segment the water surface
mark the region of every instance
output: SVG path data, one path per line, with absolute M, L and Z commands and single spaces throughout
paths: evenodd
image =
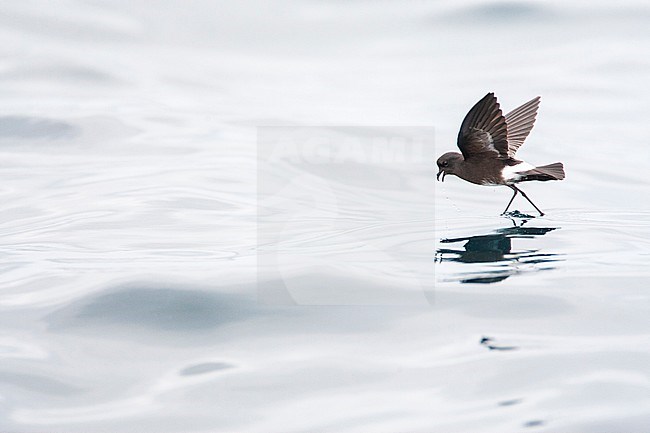
M 649 146 L 650 8 L 643 2 L 432 2 L 285 2 L 130 2 L 68 1 L 55 7 L 47 2 L 15 2 L 2 5 L 0 144 L 0 231 L 0 430 L 10 432 L 395 432 L 646 431 L 650 420 L 650 270 Z M 317 219 L 296 216 L 277 243 L 259 242 L 259 225 L 283 222 L 282 208 L 269 206 L 259 189 L 257 126 L 331 125 L 362 135 L 370 128 L 434 127 L 430 171 L 409 166 L 342 168 L 335 189 L 314 189 L 298 203 L 319 211 Z M 533 218 L 498 216 L 511 195 L 508 189 L 477 187 L 450 177 L 436 184 L 434 161 L 439 154 L 455 149 L 456 132 L 467 109 L 490 90 L 496 92 L 506 111 L 541 94 L 539 120 L 518 156 L 533 164 L 565 162 L 566 181 L 533 184 L 523 188 L 548 215 Z M 318 167 L 267 168 L 262 178 L 282 182 L 333 174 Z M 331 215 L 317 205 L 356 203 L 357 214 Z M 280 265 L 267 261 L 270 247 L 286 253 Z M 512 207 L 525 216 L 533 211 L 519 196 Z

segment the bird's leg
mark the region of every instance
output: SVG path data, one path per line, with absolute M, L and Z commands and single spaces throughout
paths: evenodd
M 515 194 L 517 192 L 521 193 L 538 212 L 539 212 L 540 216 L 544 216 L 544 214 L 530 199 L 523 191 L 516 187 L 517 186 L 512 185 L 511 188 L 513 188 L 515 190 Z
M 514 191 L 514 193 L 508 204 L 506 208 L 503 212 L 502 215 L 506 214 L 510 206 L 518 192 L 520 192 L 517 188 L 511 185 L 506 185 Z

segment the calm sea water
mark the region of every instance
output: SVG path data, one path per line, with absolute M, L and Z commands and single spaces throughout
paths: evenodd
M 0 6 L 0 199 L 0 267 L 0 430 L 4 432 L 520 432 L 647 432 L 650 428 L 650 205 L 647 169 L 650 159 L 650 7 L 644 2 L 337 2 L 284 0 L 276 2 L 166 2 L 121 1 L 9 2 Z M 453 150 L 461 118 L 487 91 L 495 91 L 506 111 L 541 94 L 539 120 L 518 156 L 531 163 L 565 162 L 566 181 L 531 184 L 524 189 L 548 215 L 538 218 L 498 216 L 510 197 L 508 189 L 477 187 L 452 177 L 436 184 L 434 161 L 439 154 Z M 320 166 L 271 164 L 259 158 L 261 127 L 333 125 L 359 137 L 372 129 L 433 128 L 430 146 L 414 164 Z M 523 214 L 534 214 L 520 197 L 513 206 Z M 304 195 L 282 195 L 291 184 Z

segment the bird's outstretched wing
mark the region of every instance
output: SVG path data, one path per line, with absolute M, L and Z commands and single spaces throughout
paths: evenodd
M 495 158 L 509 158 L 508 151 L 507 128 L 505 117 L 503 115 L 494 93 L 489 93 L 475 104 L 468 113 L 463 121 L 459 132 L 457 144 L 465 159 L 478 155 L 488 156 Z
M 507 131 L 508 157 L 514 157 L 518 149 L 523 143 L 533 128 L 541 98 L 538 96 L 505 115 L 505 119 L 507 124 Z

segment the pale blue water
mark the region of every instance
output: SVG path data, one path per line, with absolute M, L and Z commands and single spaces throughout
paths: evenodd
M 0 5 L 0 199 L 0 269 L 0 430 L 4 432 L 520 432 L 647 432 L 650 425 L 650 210 L 648 177 L 650 124 L 650 7 L 644 2 L 338 2 L 284 1 L 268 2 L 13 2 Z M 498 216 L 510 197 L 508 189 L 479 187 L 451 178 L 436 184 L 434 161 L 440 153 L 453 150 L 461 118 L 487 91 L 495 91 L 506 111 L 540 94 L 543 100 L 537 123 L 518 156 L 533 164 L 565 162 L 567 180 L 527 185 L 524 189 L 547 214 L 544 218 L 510 219 Z M 332 169 L 259 165 L 257 136 L 260 125 L 340 125 L 364 135 L 370 128 L 433 127 L 434 146 L 424 152 L 432 166 L 355 166 Z M 310 190 L 296 201 L 314 214 L 296 214 L 266 197 L 270 185 L 334 175 L 340 183 Z M 529 204 L 517 197 L 513 209 L 532 214 Z M 341 205 L 341 214 L 330 215 L 321 203 Z M 358 213 L 343 212 L 353 202 Z

